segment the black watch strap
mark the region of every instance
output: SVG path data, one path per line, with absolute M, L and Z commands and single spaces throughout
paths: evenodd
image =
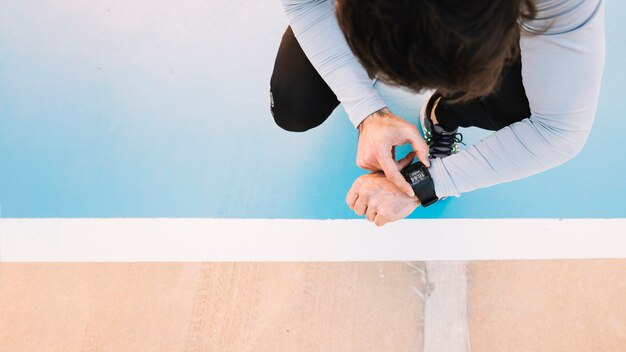
M 402 170 L 402 174 L 406 180 L 411 186 L 420 202 L 425 208 L 439 200 L 435 192 L 434 182 L 426 166 L 418 161 Z M 411 173 L 416 172 L 421 170 L 425 177 L 422 181 L 416 182 L 411 180 Z
M 439 198 L 435 195 L 434 184 L 432 177 L 427 180 L 422 182 L 418 185 L 411 185 L 414 191 L 422 206 L 426 207 L 436 202 Z

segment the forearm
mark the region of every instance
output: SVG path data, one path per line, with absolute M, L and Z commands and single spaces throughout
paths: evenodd
M 597 13 L 581 27 L 569 32 L 556 35 L 523 35 L 520 42 L 522 53 L 522 74 L 531 110 L 530 117 L 499 130 L 468 149 L 443 159 L 433 160 L 431 170 L 438 196 L 454 196 L 477 189 L 526 177 L 560 165 L 575 156 L 584 146 L 595 116 L 604 61 L 604 13 L 602 4 Z
M 307 57 L 341 102 L 355 128 L 368 116 L 386 105 L 373 87 L 372 81 L 351 51 L 338 25 L 331 1 L 298 1 L 282 0 L 284 10 L 294 34 Z

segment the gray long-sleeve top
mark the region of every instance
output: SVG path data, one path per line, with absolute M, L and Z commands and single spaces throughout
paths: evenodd
M 577 154 L 585 144 L 595 116 L 604 64 L 604 0 L 538 0 L 537 4 L 538 14 L 535 19 L 523 24 L 520 42 L 523 84 L 530 104 L 531 116 L 497 131 L 463 151 L 441 159 L 431 159 L 430 171 L 434 181 L 436 194 L 440 197 L 457 196 L 465 192 L 526 177 L 562 164 Z M 283 7 L 296 37 L 310 61 L 337 96 L 355 127 L 370 114 L 386 105 L 378 95 L 365 71 L 350 50 L 338 26 L 332 0 L 282 0 Z M 549 26 L 547 31 L 537 32 Z

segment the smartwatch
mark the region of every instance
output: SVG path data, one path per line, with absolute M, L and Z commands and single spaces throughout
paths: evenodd
M 440 199 L 435 195 L 434 183 L 432 179 L 427 167 L 421 162 L 418 161 L 401 170 L 401 173 L 405 179 L 411 186 L 414 191 L 422 206 L 426 207 L 434 203 Z

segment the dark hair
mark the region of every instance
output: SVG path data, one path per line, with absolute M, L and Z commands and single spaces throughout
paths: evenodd
M 403 86 L 418 92 L 433 87 L 450 98 L 450 102 L 461 102 L 489 94 L 497 87 L 502 69 L 508 61 L 516 57 L 519 50 L 519 21 L 532 19 L 537 11 L 532 0 L 338 0 L 336 4 L 338 22 L 350 47 L 369 74 L 387 83 Z

